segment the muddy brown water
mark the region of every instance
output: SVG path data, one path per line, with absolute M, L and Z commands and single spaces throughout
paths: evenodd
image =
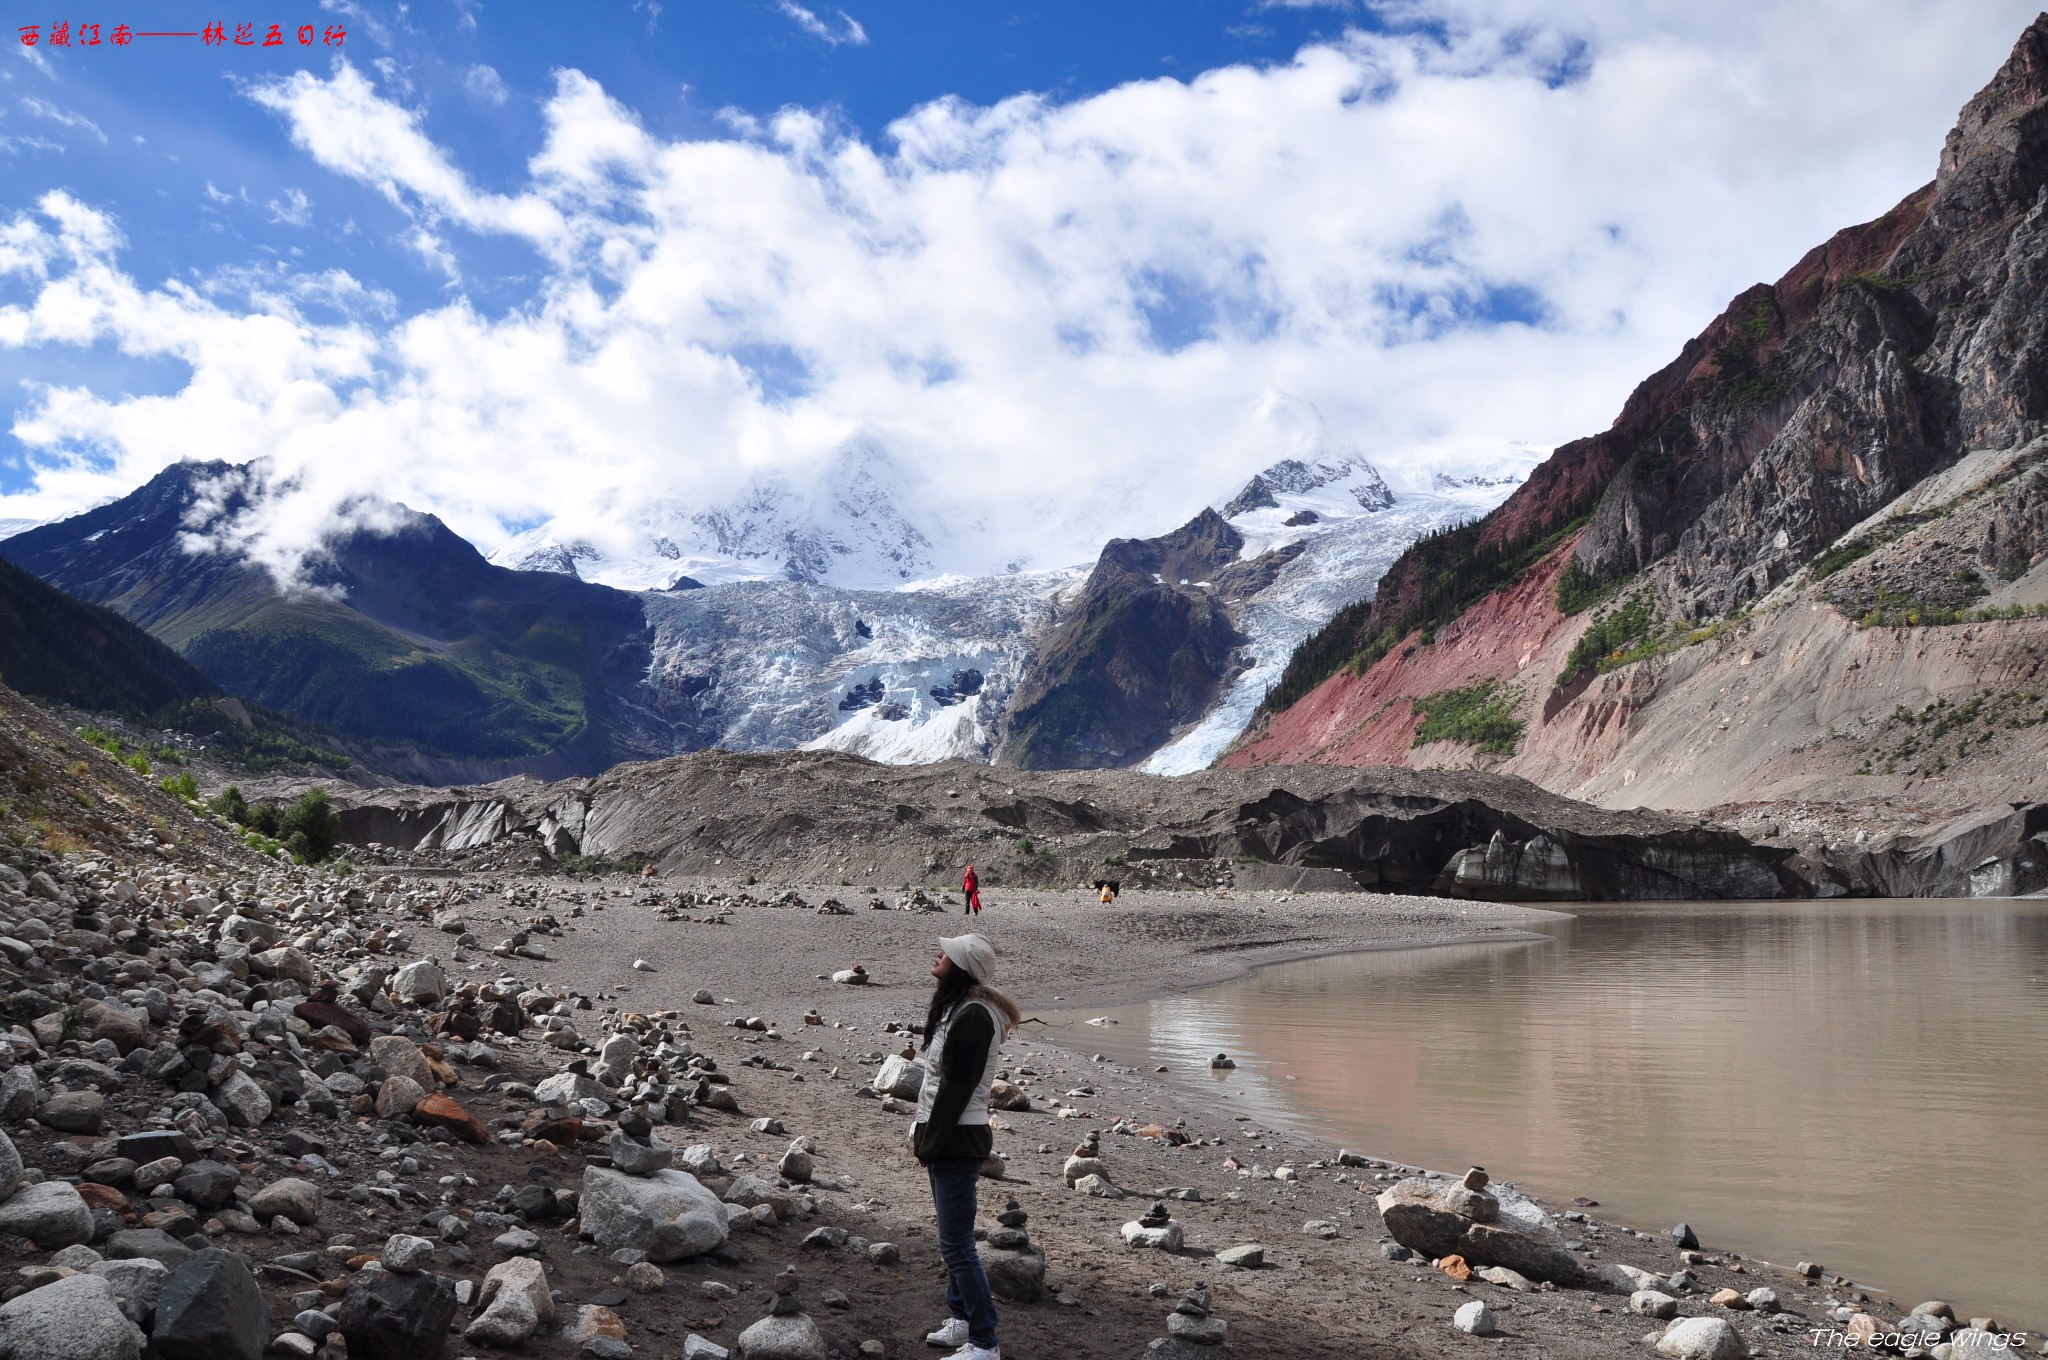
M 1275 966 L 1241 982 L 1122 1009 L 1061 1017 L 1055 1037 L 1075 1047 L 1170 1071 L 1231 1109 L 1403 1163 L 1455 1170 L 1474 1162 L 1538 1195 L 1597 1199 L 1594 1215 L 1649 1230 L 1689 1221 L 1705 1245 L 1785 1264 L 1806 1259 L 1890 1294 L 1904 1309 L 1928 1297 L 1950 1300 L 1961 1317 L 1992 1315 L 2007 1327 L 2048 1325 L 2048 1266 L 2038 1249 L 2048 1212 L 2048 902 L 1999 899 L 1570 906 L 1575 918 L 1539 928 L 1540 941 L 1349 954 Z M 1206 1060 L 1224 1051 L 1237 1069 L 1212 1073 Z

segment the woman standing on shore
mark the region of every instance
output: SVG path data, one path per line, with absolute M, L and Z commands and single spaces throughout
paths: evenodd
M 995 968 L 995 950 L 982 936 L 970 934 L 939 940 L 940 951 L 931 968 L 935 983 L 924 1030 L 924 1075 L 912 1137 L 917 1158 L 928 1170 L 935 1206 L 939 1247 L 948 1271 L 948 1320 L 925 1338 L 933 1347 L 959 1346 L 952 1360 L 1000 1360 L 995 1307 L 974 1238 L 978 1183 L 983 1165 L 992 1150 L 989 1101 L 1001 1040 L 1021 1019 L 1016 1005 L 988 986 Z

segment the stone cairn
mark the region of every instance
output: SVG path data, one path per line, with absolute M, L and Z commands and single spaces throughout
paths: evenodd
M 1164 1201 L 1155 1201 L 1139 1219 L 1125 1223 L 1121 1231 L 1122 1238 L 1126 1245 L 1135 1248 L 1151 1248 L 1172 1252 L 1181 1250 L 1183 1243 L 1183 1231 L 1181 1225 L 1172 1219 Z
M 1168 1335 L 1149 1342 L 1143 1360 L 1212 1360 L 1227 1353 L 1224 1344 L 1227 1328 L 1226 1320 L 1210 1315 L 1211 1294 L 1205 1284 L 1198 1282 L 1183 1294 L 1167 1317 Z
M 1043 1251 L 1031 1242 L 1025 1230 L 1029 1216 L 1013 1197 L 997 1216 L 998 1227 L 989 1231 L 979 1251 L 992 1291 L 999 1297 L 1019 1303 L 1035 1302 L 1043 1296 L 1046 1263 Z
M 795 1267 L 787 1267 L 774 1280 L 769 1314 L 748 1327 L 738 1338 L 739 1353 L 746 1360 L 826 1360 L 827 1348 L 822 1333 L 805 1311 L 797 1293 L 799 1278 Z

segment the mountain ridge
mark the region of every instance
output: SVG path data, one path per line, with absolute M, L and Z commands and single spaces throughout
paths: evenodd
M 1638 386 L 1609 430 L 1561 446 L 1486 520 L 1415 544 L 1385 575 L 1373 600 L 1342 613 L 1305 645 L 1225 764 L 1306 761 L 1491 764 L 1576 796 L 1693 807 L 1737 799 L 1895 797 L 1926 788 L 1933 799 L 2035 797 L 2041 783 L 2033 711 L 1981 715 L 2038 687 L 2048 594 L 2048 476 L 2034 442 L 2048 422 L 2048 21 L 2045 13 L 2023 32 L 2008 61 L 1960 114 L 1933 180 L 1876 220 L 1842 230 L 1801 257 L 1776 283 L 1746 289 L 1671 361 Z M 1457 741 L 1420 746 L 1420 706 L 1475 687 L 1522 732 L 1516 754 L 1499 758 Z M 1899 734 L 1900 713 L 1925 713 L 1947 742 L 1937 763 Z M 1976 724 L 1959 750 L 1947 712 Z

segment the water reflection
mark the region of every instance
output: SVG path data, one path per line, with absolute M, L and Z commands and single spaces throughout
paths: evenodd
M 1806 1258 L 1872 1283 L 2039 1325 L 2048 1319 L 2048 1274 L 2031 1247 L 2048 1201 L 2048 902 L 1885 902 L 1587 906 L 1538 942 L 1349 955 L 1277 967 L 1243 983 L 1117 1012 L 1118 1028 L 1071 1028 L 1072 1042 L 1134 1062 L 1167 1062 L 1239 1110 L 1317 1128 L 1339 1142 L 1409 1162 L 1450 1167 L 1473 1161 L 1552 1196 L 1592 1195 L 1618 1220 L 1652 1228 L 1688 1219 L 1707 1243 L 1781 1261 Z M 1208 1073 L 1205 1059 L 1224 1050 L 1239 1060 L 1237 1071 Z

